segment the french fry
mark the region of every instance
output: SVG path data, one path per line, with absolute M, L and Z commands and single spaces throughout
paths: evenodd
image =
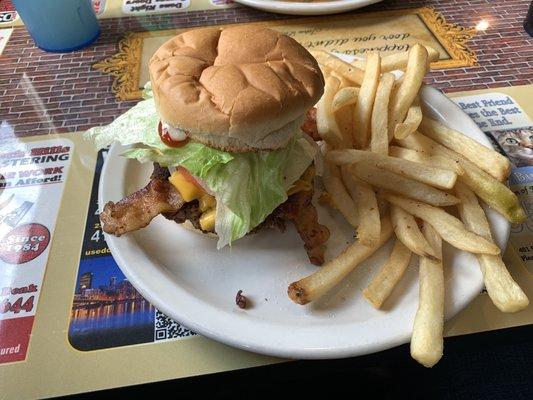
M 331 70 L 330 75 L 334 77 L 339 80 L 340 84 L 339 86 L 339 90 L 344 88 L 347 87 L 351 87 L 353 83 L 342 75 L 338 73 L 333 70 Z
M 439 259 L 439 255 L 437 251 L 433 249 L 420 230 L 414 217 L 398 206 L 392 205 L 390 207 L 392 225 L 397 238 L 412 252 L 422 257 L 426 257 L 434 260 Z
M 346 219 L 354 228 L 358 228 L 359 222 L 356 206 L 347 191 L 342 180 L 339 167 L 324 162 L 323 179 L 324 185 L 336 209 L 340 211 Z
M 485 285 L 489 296 L 498 309 L 504 312 L 514 312 L 522 310 L 528 306 L 529 300 L 517 283 L 513 279 L 507 269 L 500 255 L 492 255 L 478 254 L 477 257 L 484 280 Z M 484 212 L 480 206 L 475 195 L 466 185 L 459 183 L 455 188 L 457 195 L 462 201 L 458 206 L 462 220 L 467 228 L 488 240 L 493 241 L 489 225 Z
M 353 147 L 352 141 L 353 139 L 353 116 L 354 118 L 352 105 L 347 105 L 334 113 L 334 117 L 341 133 L 343 142 L 342 143 L 343 147 L 347 147 L 349 148 Z
M 450 150 L 430 139 L 418 131 L 414 132 L 414 133 L 403 139 L 397 139 L 395 142 L 404 148 L 415 150 L 432 156 L 437 155 L 444 157 L 453 157 L 454 161 L 460 162 L 460 155 L 455 156 L 453 151 Z
M 331 68 L 321 65 L 320 64 L 320 68 L 323 74 L 325 81 L 330 75 L 331 77 L 331 72 L 332 72 Z
M 381 69 L 382 73 L 397 70 L 402 70 L 406 68 L 408 59 L 408 52 L 406 51 L 404 52 L 391 54 L 386 56 L 382 57 L 381 62 Z M 428 46 L 425 46 L 428 53 L 428 63 L 434 62 L 439 59 L 439 55 L 438 51 Z M 361 60 L 356 60 L 351 64 L 356 67 L 364 70 L 366 65 L 366 58 Z
M 459 200 L 455 196 L 425 184 L 377 167 L 371 163 L 365 162 L 360 162 L 352 167 L 350 170 L 356 177 L 375 187 L 387 190 L 391 192 L 399 194 L 436 206 L 446 206 L 456 204 Z
M 382 198 L 379 192 L 380 191 L 376 191 L 376 197 L 380 215 L 382 219 L 385 215 L 389 215 L 389 211 L 390 205 L 387 201 Z
M 364 71 L 356 67 L 325 51 L 320 50 L 312 52 L 312 54 L 318 62 L 320 64 L 333 70 L 337 73 L 340 74 L 350 81 L 360 86 L 362 84 L 363 80 Z
M 318 133 L 331 147 L 336 148 L 342 147 L 344 140 L 341 132 L 332 112 L 332 101 L 334 96 L 338 89 L 340 82 L 334 77 L 331 76 L 326 79 L 325 84 L 324 93 L 317 105 L 316 117 L 317 129 Z
M 461 155 L 437 143 L 431 139 L 417 132 L 397 142 L 404 147 L 423 151 L 432 155 L 436 155 L 443 156 L 460 163 L 465 172 L 463 175 L 459 176 L 459 180 L 467 185 L 485 202 L 504 216 L 511 222 L 516 224 L 524 222 L 527 216 L 519 202 L 517 196 L 505 185 L 481 169 L 476 165 Z
M 504 184 L 478 168 L 472 162 L 464 160 L 462 164 L 465 170 L 465 174 L 459 179 L 473 189 L 480 198 L 507 218 L 511 223 L 518 224 L 524 222 L 527 216 L 516 195 Z
M 370 151 L 380 154 L 387 155 L 389 142 L 388 133 L 388 114 L 389 100 L 395 79 L 394 75 L 389 73 L 384 73 L 381 78 L 377 88 L 376 95 L 372 111 L 371 120 L 371 136 Z
M 401 241 L 396 240 L 391 254 L 389 258 L 378 273 L 364 290 L 362 295 L 376 308 L 381 308 L 382 304 L 390 295 L 395 287 L 402 277 L 411 259 L 411 252 Z
M 411 149 L 395 146 L 390 146 L 389 149 L 390 156 L 407 160 L 422 164 L 452 171 L 459 175 L 463 175 L 465 172 L 460 163 L 460 162 L 441 155 L 431 155 L 422 151 Z
M 421 107 L 420 108 L 419 96 L 416 96 L 414 101 L 412 105 L 408 108 L 407 114 L 404 121 L 397 124 L 394 130 L 394 138 L 401 139 L 406 137 L 417 130 L 421 122 L 423 117 Z
M 475 164 L 484 171 L 488 173 L 500 181 L 505 180 L 509 175 L 511 168 L 511 164 L 508 159 L 499 153 L 489 148 L 461 133 L 445 126 L 430 118 L 424 117 L 420 126 L 420 131 L 430 138 L 444 146 L 460 154 Z
M 498 246 L 484 238 L 466 229 L 466 228 L 460 220 L 450 214 L 439 208 L 413 200 L 408 199 L 392 194 L 387 193 L 383 195 L 385 199 L 416 217 L 428 222 L 446 242 L 457 248 L 473 253 L 493 254 L 494 255 L 500 254 L 500 250 Z
M 379 242 L 373 247 L 367 247 L 357 242 L 352 244 L 340 255 L 325 264 L 313 274 L 290 284 L 288 291 L 289 297 L 296 303 L 304 305 L 319 298 L 339 283 L 352 271 L 359 265 L 373 254 L 388 241 L 392 233 L 392 227 L 389 218 L 386 217 L 381 220 L 381 230 Z
M 442 258 L 442 239 L 458 249 L 474 253 L 479 261 L 489 295 L 499 309 L 506 312 L 520 311 L 530 303 L 527 297 L 510 275 L 492 238 L 487 220 L 477 200 L 476 195 L 515 224 L 521 222 L 527 217 L 516 196 L 501 182 L 509 175 L 510 163 L 504 157 L 459 133 L 423 116 L 419 95 L 423 78 L 431 63 L 440 59 L 438 50 L 416 44 L 407 52 L 380 58 L 378 53 L 369 53 L 367 59 L 350 63 L 323 51 L 313 52 L 326 78 L 324 94 L 317 106 L 317 131 L 326 143 L 322 149 L 324 157 L 323 181 L 326 189 L 320 201 L 340 211 L 357 233 L 357 240 L 316 272 L 289 285 L 287 294 L 295 303 L 306 304 L 321 297 L 335 286 L 386 242 L 394 231 L 397 237 L 390 257 L 363 292 L 364 297 L 376 308 L 381 308 L 405 272 L 413 253 L 420 257 L 419 280 L 419 305 L 414 322 L 411 349 L 411 356 L 426 367 L 434 366 L 443 355 L 444 281 Z M 463 222 L 440 208 L 458 204 Z M 397 80 L 389 71 L 406 69 Z M 420 219 L 424 223 L 423 234 L 417 223 Z
M 345 107 L 346 106 L 356 104 L 360 89 L 361 88 L 355 87 L 343 87 L 336 93 L 333 99 L 332 104 L 332 112 L 336 112 Z
M 373 247 L 379 242 L 380 234 L 380 215 L 376 195 L 372 187 L 365 182 L 357 180 L 344 166 L 341 170 L 342 178 L 349 193 L 357 208 L 357 214 L 359 217 L 359 224 L 357 228 L 357 240 L 363 245 L 369 247 Z
M 414 322 L 410 348 L 411 356 L 418 362 L 427 367 L 432 367 L 439 361 L 443 353 L 444 298 L 444 281 L 443 266 L 441 261 L 436 261 L 422 257 L 419 264 L 419 303 Z M 426 238 L 441 256 L 441 239 L 431 226 L 426 223 L 424 225 L 424 233 Z
M 353 143 L 356 148 L 365 148 L 368 143 L 372 110 L 380 77 L 380 58 L 379 54 L 375 52 L 370 52 L 367 57 L 366 67 L 354 114 L 354 132 Z
M 334 150 L 327 153 L 326 158 L 329 162 L 339 165 L 352 164 L 364 161 L 372 164 L 378 167 L 406 177 L 438 188 L 447 189 L 453 188 L 457 179 L 457 174 L 449 170 L 430 166 L 398 158 L 371 152 L 353 149 L 347 149 L 345 150 Z
M 357 101 L 359 90 L 359 88 L 353 87 L 342 87 L 335 95 L 332 102 L 332 112 L 334 113 L 336 121 L 343 138 L 343 146 L 351 148 L 352 147 L 353 133 L 353 106 Z
M 391 97 L 389 109 L 389 137 L 391 137 L 397 124 L 403 121 L 408 110 L 417 95 L 422 83 L 426 71 L 428 54 L 426 48 L 416 43 L 409 51 L 408 60 L 406 70 L 401 83 L 397 90 L 394 90 Z

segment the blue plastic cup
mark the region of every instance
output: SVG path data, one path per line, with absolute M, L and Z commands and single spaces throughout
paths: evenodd
M 87 46 L 96 40 L 100 33 L 99 24 L 93 9 L 91 0 L 11 0 L 30 34 L 34 40 L 37 47 L 50 52 L 67 52 L 76 50 Z

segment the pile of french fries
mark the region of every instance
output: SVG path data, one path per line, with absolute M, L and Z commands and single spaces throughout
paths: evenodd
M 419 305 L 414 321 L 411 343 L 411 356 L 426 367 L 435 365 L 443 354 L 444 282 L 442 256 L 442 241 L 476 255 L 489 296 L 502 312 L 514 312 L 524 309 L 530 302 L 509 273 L 494 242 L 486 216 L 478 198 L 503 215 L 513 223 L 524 222 L 526 215 L 514 193 L 504 184 L 512 166 L 505 157 L 462 134 L 423 115 L 419 95 L 429 64 L 438 59 L 437 51 L 417 44 L 407 52 L 383 57 L 374 52 L 351 64 L 327 52 L 314 53 L 325 75 L 325 92 L 317 106 L 317 130 L 325 143 L 322 149 L 324 160 L 323 181 L 329 204 L 340 212 L 356 231 L 356 241 L 314 273 L 290 285 L 288 295 L 295 303 L 308 304 L 328 292 L 395 235 L 392 253 L 363 292 L 364 297 L 376 308 L 380 309 L 402 277 L 414 254 L 419 258 Z M 458 207 L 461 220 L 450 214 L 446 207 Z M 400 70 L 404 73 L 397 79 L 392 70 Z

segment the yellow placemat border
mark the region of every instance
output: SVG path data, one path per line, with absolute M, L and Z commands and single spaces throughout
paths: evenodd
M 431 67 L 436 69 L 461 67 L 477 65 L 477 55 L 468 47 L 467 43 L 476 31 L 472 28 L 465 28 L 459 25 L 447 22 L 443 16 L 433 8 L 425 7 L 408 9 L 381 11 L 353 14 L 336 15 L 333 21 L 338 22 L 344 20 L 359 20 L 367 18 L 385 17 L 409 15 L 417 15 L 436 40 L 448 53 L 450 59 L 442 59 L 432 63 Z M 141 58 L 144 39 L 148 37 L 161 36 L 170 36 L 188 30 L 198 29 L 202 27 L 183 28 L 157 31 L 131 32 L 125 34 L 118 44 L 118 52 L 110 57 L 94 64 L 94 68 L 111 75 L 115 78 L 113 84 L 112 89 L 119 100 L 133 100 L 141 98 L 141 92 L 139 79 L 141 64 Z M 283 20 L 274 20 L 244 23 L 259 26 L 269 27 L 288 25 L 321 23 L 325 21 L 327 17 L 309 17 Z M 225 26 L 243 25 L 243 23 L 223 25 Z

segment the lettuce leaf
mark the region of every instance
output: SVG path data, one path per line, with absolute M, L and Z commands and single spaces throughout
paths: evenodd
M 182 166 L 189 170 L 193 175 L 199 176 L 204 175 L 212 168 L 220 164 L 225 164 L 232 160 L 233 156 L 229 153 L 211 148 L 200 143 L 194 142 L 190 142 L 184 146 L 179 148 L 168 148 L 162 151 L 158 149 L 146 148 L 134 148 L 127 150 L 122 154 L 124 157 L 136 159 L 141 163 L 150 162 L 156 162 L 163 166 L 168 167 Z
M 104 148 L 115 142 L 117 142 L 123 145 L 142 144 L 153 148 L 162 150 L 169 149 L 160 139 L 158 133 L 158 126 L 160 119 L 157 113 L 154 99 L 147 99 L 138 103 L 126 112 L 114 120 L 111 124 L 104 126 L 91 128 L 85 132 L 84 137 L 88 140 L 93 140 L 97 148 Z
M 262 222 L 279 205 L 287 199 L 287 190 L 305 171 L 313 160 L 315 149 L 306 139 L 300 137 L 292 140 L 287 147 L 276 151 L 234 154 L 234 159 L 226 164 L 220 164 L 203 176 L 199 175 L 216 196 L 217 202 L 217 209 L 215 229 L 219 238 L 217 248 L 221 248 L 242 237 Z
M 312 162 L 316 152 L 316 146 L 299 133 L 285 147 L 279 150 L 243 153 L 231 153 L 218 150 L 196 142 L 191 142 L 180 148 L 172 148 L 165 145 L 159 138 L 157 127 L 159 120 L 153 99 L 148 99 L 140 102 L 109 125 L 90 129 L 84 137 L 94 140 L 98 148 L 105 147 L 114 142 L 124 145 L 141 144 L 145 148 L 131 148 L 122 155 L 143 162 L 157 162 L 165 167 L 183 166 L 193 175 L 201 179 L 217 199 L 217 209 L 215 229 L 219 238 L 217 248 L 221 248 L 244 236 L 263 221 L 279 205 L 287 199 L 287 190 L 302 175 Z

